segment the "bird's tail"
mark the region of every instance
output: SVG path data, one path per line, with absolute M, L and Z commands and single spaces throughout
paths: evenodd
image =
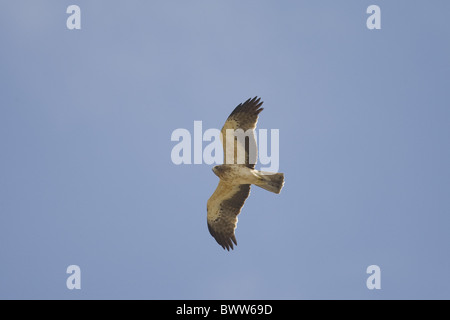
M 284 184 L 284 174 L 282 173 L 276 173 L 260 171 L 256 171 L 256 175 L 258 176 L 258 181 L 254 184 L 262 188 L 271 192 L 279 194 Z

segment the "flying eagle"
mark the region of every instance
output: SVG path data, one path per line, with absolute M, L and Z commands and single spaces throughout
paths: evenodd
M 250 186 L 253 184 L 274 193 L 279 194 L 284 184 L 284 174 L 259 171 L 254 169 L 257 157 L 256 141 L 254 132 L 257 122 L 259 113 L 263 110 L 260 98 L 254 97 L 237 106 L 227 119 L 221 131 L 221 138 L 224 150 L 224 164 L 213 167 L 213 171 L 220 179 L 219 184 L 207 203 L 207 223 L 209 232 L 223 248 L 228 250 L 233 249 L 233 243 L 237 245 L 234 229 L 237 225 L 237 218 L 250 192 Z M 246 134 L 240 137 L 239 131 Z

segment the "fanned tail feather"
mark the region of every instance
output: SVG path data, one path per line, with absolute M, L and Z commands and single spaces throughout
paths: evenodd
M 259 182 L 254 184 L 264 189 L 274 193 L 279 194 L 284 184 L 284 174 L 282 173 L 275 173 L 260 171 L 257 172 Z

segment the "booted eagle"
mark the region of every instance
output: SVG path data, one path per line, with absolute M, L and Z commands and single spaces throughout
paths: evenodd
M 228 250 L 233 249 L 233 243 L 237 245 L 234 229 L 237 225 L 237 218 L 250 192 L 250 186 L 253 184 L 274 193 L 280 193 L 284 183 L 284 174 L 259 171 L 254 169 L 257 157 L 256 141 L 254 131 L 263 102 L 256 97 L 239 104 L 229 116 L 221 131 L 221 138 L 224 150 L 224 164 L 213 167 L 213 171 L 220 179 L 219 184 L 207 203 L 207 223 L 209 232 L 223 248 Z

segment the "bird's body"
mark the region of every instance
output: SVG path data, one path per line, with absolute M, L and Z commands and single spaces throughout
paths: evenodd
M 235 184 L 255 184 L 259 179 L 257 174 L 257 170 L 251 169 L 244 165 L 226 164 L 222 164 L 224 165 L 214 166 L 213 171 L 223 182 Z
M 255 97 L 237 106 L 227 119 L 222 129 L 222 141 L 224 149 L 224 164 L 214 167 L 213 172 L 221 179 L 215 191 L 208 201 L 207 206 L 207 218 L 208 228 L 211 234 L 224 249 L 233 249 L 233 244 L 238 245 L 234 233 L 237 223 L 237 217 L 250 193 L 251 183 L 274 193 L 280 193 L 284 183 L 284 174 L 259 171 L 254 169 L 257 157 L 256 142 L 254 134 L 259 113 L 262 111 L 260 99 Z M 227 135 L 229 130 L 246 132 L 247 136 L 243 139 L 239 139 L 238 135 Z M 244 161 L 240 161 L 239 154 L 244 155 Z

